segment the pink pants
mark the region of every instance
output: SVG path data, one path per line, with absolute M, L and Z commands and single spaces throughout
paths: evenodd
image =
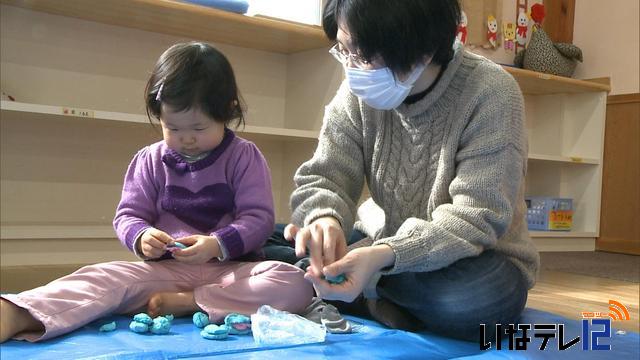
M 136 262 L 118 261 L 87 266 L 69 275 L 56 280 L 46 285 L 15 295 L 2 295 L 3 298 L 29 311 L 33 317 L 44 324 L 45 333 L 23 333 L 15 338 L 35 342 L 55 337 L 72 331 L 96 319 L 112 314 L 130 314 L 145 311 L 150 295 L 160 292 L 176 292 L 193 291 L 197 305 L 207 313 L 211 322 L 221 322 L 228 313 L 235 312 L 249 315 L 253 313 L 263 304 L 294 313 L 301 311 L 310 303 L 313 295 L 312 285 L 303 279 L 303 271 L 289 264 L 273 261 L 253 263 L 238 262 L 208 263 L 201 265 L 184 264 L 175 260 L 166 260 L 157 262 Z

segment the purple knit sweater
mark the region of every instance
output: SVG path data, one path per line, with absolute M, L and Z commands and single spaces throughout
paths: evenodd
M 179 153 L 167 147 L 163 140 L 142 149 L 134 156 L 125 176 L 122 197 L 117 209 L 114 221 L 114 227 L 121 242 L 132 251 L 137 238 L 149 227 L 154 227 L 167 233 L 175 239 L 195 234 L 214 235 L 218 237 L 230 260 L 259 250 L 274 229 L 274 211 L 269 168 L 263 156 L 254 144 L 238 137 L 230 130 L 225 130 L 224 140 L 207 157 L 192 163 L 186 162 Z

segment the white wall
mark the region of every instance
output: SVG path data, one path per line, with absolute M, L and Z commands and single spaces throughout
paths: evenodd
M 136 150 L 152 141 L 151 126 L 93 121 L 39 121 L 1 115 L 0 225 L 25 228 L 43 226 L 96 226 L 109 228 L 121 189 L 124 170 Z M 188 39 L 48 14 L 2 5 L 0 13 L 0 88 L 21 102 L 144 114 L 143 91 L 146 80 L 158 56 L 170 45 Z M 247 125 L 281 127 L 285 125 L 287 70 L 287 55 L 226 45 L 215 44 L 232 62 L 243 97 L 248 103 Z M 0 239 L 0 262 L 2 266 L 52 264 L 73 264 L 134 258 L 116 239 L 95 238 L 89 233 L 85 239 Z M 259 146 L 269 161 L 273 173 L 274 197 L 284 199 L 281 183 L 285 181 L 289 187 L 291 176 L 282 173 L 284 147 L 264 141 Z M 287 207 L 284 202 L 277 207 L 283 214 Z
M 573 42 L 582 49 L 585 61 L 577 66 L 575 78 L 611 77 L 612 94 L 639 93 L 640 89 L 639 71 L 640 65 L 640 33 L 640 2 L 636 0 L 617 0 L 613 1 L 591 0 L 577 0 L 576 4 Z

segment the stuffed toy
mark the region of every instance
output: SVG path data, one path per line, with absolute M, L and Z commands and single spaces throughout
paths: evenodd
M 582 62 L 583 58 L 581 49 L 574 45 L 566 43 L 553 43 L 541 26 L 545 13 L 543 4 L 534 4 L 531 9 L 531 18 L 534 20 L 533 31 L 529 42 L 527 48 L 518 52 L 514 60 L 514 64 L 518 67 L 534 71 L 556 75 L 570 77 L 573 75 L 578 61 Z

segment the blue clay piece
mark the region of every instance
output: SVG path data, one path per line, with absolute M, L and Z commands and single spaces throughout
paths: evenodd
M 170 332 L 171 324 L 171 322 L 166 318 L 162 316 L 160 316 L 153 319 L 153 324 L 150 329 L 150 331 L 154 334 L 166 334 Z
M 165 318 L 171 322 L 173 321 L 174 317 L 174 315 L 172 314 L 171 314 L 164 315 Z
M 334 284 L 339 284 L 343 283 L 346 279 L 346 276 L 343 274 L 341 274 L 335 277 L 326 277 L 326 279 L 329 283 Z
M 168 246 L 169 247 L 174 247 L 182 249 L 186 249 L 187 247 L 187 246 L 179 242 L 174 242 L 173 244 Z
M 236 335 L 242 335 L 247 334 L 251 332 L 251 322 L 250 318 L 244 315 L 235 313 L 231 313 L 226 316 L 224 320 L 225 325 L 229 328 L 229 334 Z
M 130 330 L 136 333 L 145 333 L 149 331 L 149 326 L 146 324 L 141 322 L 133 321 L 132 321 L 129 326 Z
M 200 333 L 203 338 L 211 340 L 221 340 L 227 338 L 229 334 L 229 328 L 225 325 L 221 325 L 219 326 L 214 324 L 210 324 L 205 327 Z
M 139 322 L 144 324 L 149 325 L 153 324 L 153 320 L 148 314 L 144 313 L 140 313 L 136 315 L 133 318 L 134 321 Z
M 116 328 L 116 324 L 114 320 L 113 322 L 102 325 L 99 329 L 100 332 L 107 332 L 114 331 Z
M 202 312 L 195 312 L 192 319 L 195 326 L 199 328 L 203 328 L 208 325 L 210 324 L 208 315 Z

